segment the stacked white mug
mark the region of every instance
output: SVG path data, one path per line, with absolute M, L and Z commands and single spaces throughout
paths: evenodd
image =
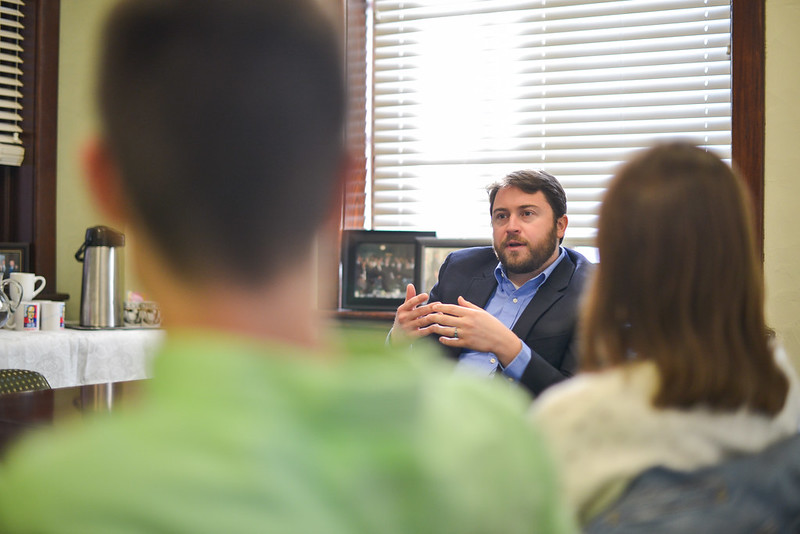
M 38 331 L 40 328 L 42 308 L 42 303 L 39 301 L 33 301 L 34 297 L 42 291 L 46 285 L 46 279 L 42 276 L 38 276 L 33 273 L 16 272 L 12 272 L 9 276 L 11 280 L 18 282 L 22 290 L 22 294 L 20 296 L 18 287 L 14 285 L 9 285 L 9 290 L 12 301 L 16 302 L 19 298 L 20 303 L 11 319 L 6 323 L 5 327 L 9 329 L 15 329 L 19 331 Z
M 41 315 L 40 328 L 44 331 L 59 331 L 64 329 L 64 319 L 65 303 L 60 301 L 41 300 L 43 301 L 38 301 L 41 305 Z

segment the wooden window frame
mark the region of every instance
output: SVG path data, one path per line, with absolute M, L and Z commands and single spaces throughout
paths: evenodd
M 764 220 L 764 206 L 765 72 L 765 0 L 731 0 L 732 114 L 732 161 L 741 173 L 752 196 L 755 228 L 758 246 L 763 258 Z M 348 182 L 348 193 L 344 199 L 343 228 L 353 228 L 360 215 L 363 222 L 364 207 L 363 198 L 356 195 L 360 187 L 362 192 L 366 172 L 365 166 L 359 164 Z M 366 47 L 364 31 L 348 31 L 348 58 L 361 58 L 357 51 Z M 347 0 L 348 22 L 363 23 L 364 17 L 355 15 L 366 11 L 366 0 Z M 364 143 L 369 142 L 363 135 L 359 136 L 348 135 L 348 140 L 355 153 L 361 154 L 366 153 Z M 349 80 L 357 80 L 358 67 L 348 63 Z M 353 114 L 360 112 L 353 106 Z M 353 200 L 358 198 L 360 205 Z
M 20 167 L 0 166 L 0 241 L 30 243 L 30 270 L 47 278 L 47 292 L 41 298 L 64 299 L 69 296 L 57 294 L 56 264 L 57 134 L 59 46 L 60 0 L 26 0 L 23 64 L 23 145 L 25 149 L 25 159 Z
M 732 55 L 732 158 L 734 164 L 742 175 L 751 195 L 752 201 L 757 249 L 764 260 L 764 180 L 765 154 L 765 23 L 765 0 L 732 0 L 732 27 L 731 31 Z

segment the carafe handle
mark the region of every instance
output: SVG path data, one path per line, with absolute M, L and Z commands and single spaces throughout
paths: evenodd
M 16 286 L 18 296 L 15 304 L 9 294 L 4 296 L 0 298 L 6 297 L 8 302 L 11 313 L 14 313 L 19 305 L 22 299 L 22 293 L 23 289 L 21 284 L 15 280 L 9 279 L 4 279 L 0 284 L 0 290 L 5 291 L 5 286 L 10 285 Z
M 0 327 L 4 326 L 7 328 L 13 328 L 14 324 L 15 313 L 22 300 L 22 285 L 15 280 L 7 279 L 0 282 L 0 301 L 4 301 L 8 303 L 9 312 L 5 321 L 0 326 Z M 12 285 L 17 286 L 17 295 L 16 304 L 11 297 L 5 293 L 5 286 Z M 0 306 L 2 306 L 2 302 L 0 302 Z
M 75 257 L 77 261 L 82 262 L 84 261 L 85 254 L 85 250 L 87 245 L 87 243 L 85 240 L 83 243 L 75 254 Z

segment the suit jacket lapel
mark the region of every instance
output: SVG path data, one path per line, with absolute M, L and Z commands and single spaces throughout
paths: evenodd
M 537 292 L 517 321 L 512 330 L 518 337 L 524 340 L 535 323 L 554 303 L 561 299 L 575 270 L 575 264 L 567 254 Z
M 463 295 L 466 300 L 484 309 L 488 301 L 497 286 L 497 281 L 494 275 L 494 270 L 497 264 L 496 261 L 490 268 L 474 278 L 469 286 Z

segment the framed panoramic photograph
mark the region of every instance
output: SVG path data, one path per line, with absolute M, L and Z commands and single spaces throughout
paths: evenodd
M 446 258 L 451 252 L 465 248 L 492 245 L 491 239 L 454 239 L 423 237 L 417 238 L 416 279 L 417 293 L 429 292 L 438 280 L 439 269 Z
M 10 273 L 15 272 L 29 272 L 29 243 L 0 243 L 0 279 L 7 278 Z
M 393 311 L 405 300 L 405 288 L 408 283 L 415 283 L 417 237 L 435 237 L 435 232 L 385 231 L 345 230 L 342 237 L 341 307 L 345 309 L 360 310 L 380 310 Z

